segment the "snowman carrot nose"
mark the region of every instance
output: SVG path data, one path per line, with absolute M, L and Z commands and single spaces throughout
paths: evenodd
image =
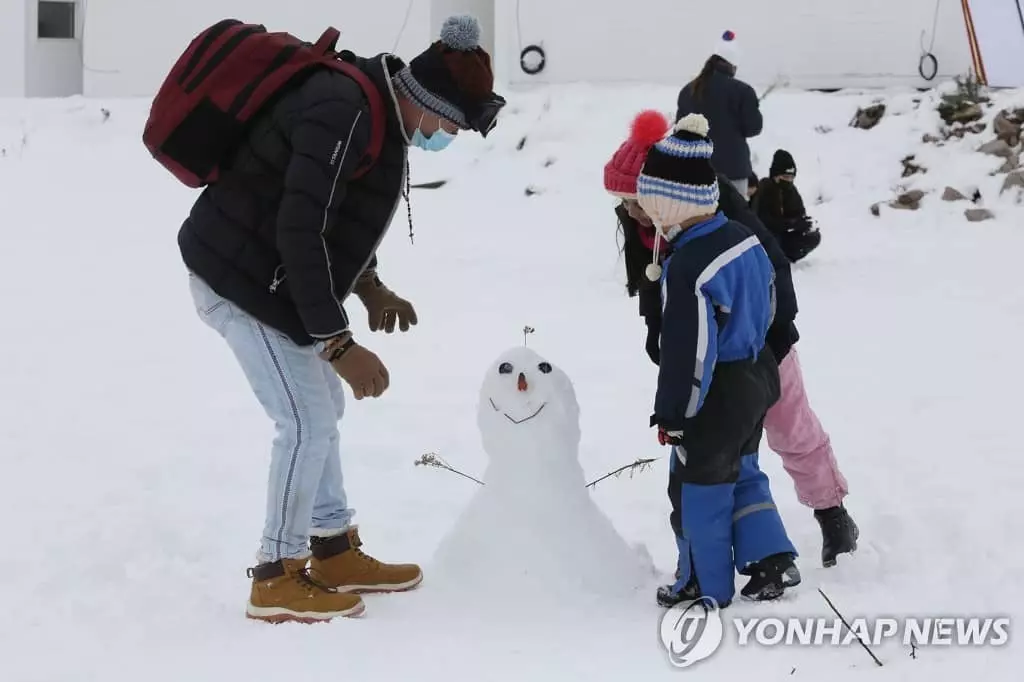
M 523 373 L 519 373 L 517 385 L 520 392 L 525 392 L 528 388 L 528 384 L 525 376 Z

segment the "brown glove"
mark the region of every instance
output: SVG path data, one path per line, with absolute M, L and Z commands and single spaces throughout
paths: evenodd
M 353 291 L 365 306 L 368 314 L 368 323 L 372 332 L 382 329 L 389 334 L 395 331 L 396 321 L 402 333 L 408 331 L 411 325 L 416 325 L 418 320 L 415 310 L 410 302 L 398 296 L 382 283 L 374 270 L 368 270 L 359 277 Z
M 328 341 L 320 357 L 330 363 L 335 372 L 351 387 L 354 397 L 358 400 L 368 397 L 376 398 L 382 395 L 389 386 L 390 382 L 389 372 L 376 354 L 356 343 L 351 335 L 347 334 Z

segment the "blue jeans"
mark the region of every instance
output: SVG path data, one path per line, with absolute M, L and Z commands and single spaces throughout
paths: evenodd
M 224 339 L 235 356 L 252 390 L 277 429 L 272 448 L 265 523 L 259 554 L 259 562 L 272 562 L 282 558 L 303 558 L 309 556 L 309 535 L 326 536 L 337 535 L 349 528 L 354 511 L 348 507 L 341 470 L 338 423 L 344 414 L 345 398 L 342 383 L 329 364 L 319 358 L 312 347 L 300 347 L 283 334 L 263 324 L 215 292 L 199 277 L 190 273 L 190 286 L 194 304 L 201 319 Z

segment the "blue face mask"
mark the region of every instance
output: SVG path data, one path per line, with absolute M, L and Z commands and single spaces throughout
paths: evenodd
M 440 151 L 444 149 L 455 139 L 455 135 L 439 127 L 437 130 L 428 137 L 424 135 L 418 125 L 411 138 L 411 144 L 427 151 Z

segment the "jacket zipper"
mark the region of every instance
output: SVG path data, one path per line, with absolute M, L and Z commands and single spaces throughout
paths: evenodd
M 360 273 L 364 272 L 366 267 L 372 259 L 381 243 L 389 230 L 395 214 L 403 198 L 400 194 L 394 204 L 384 230 L 376 241 L 372 249 L 369 257 L 363 263 Z M 280 285 L 287 277 L 287 273 L 283 272 L 284 266 L 282 263 L 275 268 L 273 279 L 268 288 L 269 293 L 275 294 Z M 356 282 L 354 280 L 343 298 L 343 300 L 351 294 Z M 403 161 L 403 166 L 402 183 L 404 183 L 408 168 Z
M 379 246 L 389 230 L 395 214 L 403 199 L 401 190 L 396 199 L 384 228 L 374 244 L 369 256 L 364 262 L 359 272 L 342 298 L 342 302 L 350 296 L 358 280 L 358 274 L 362 273 L 373 258 Z M 278 272 L 284 268 L 283 264 L 275 268 L 274 279 L 269 288 L 270 293 L 274 293 L 287 276 L 286 272 L 278 277 Z M 408 163 L 408 147 L 403 147 L 403 169 L 400 186 L 403 187 L 409 170 Z M 382 57 L 381 62 L 390 85 L 390 73 L 387 68 L 386 57 Z
M 287 273 L 280 274 L 284 268 L 283 264 L 276 266 L 274 273 L 274 277 L 268 289 L 269 293 L 275 294 L 279 286 L 287 278 Z
M 358 274 L 351 284 L 342 300 L 347 299 L 353 291 L 358 280 L 358 276 L 363 272 L 376 253 L 377 249 L 389 230 L 395 214 L 403 199 L 403 193 L 400 189 L 399 195 L 396 199 L 384 228 L 375 243 L 368 258 L 364 261 Z M 400 183 L 400 188 L 404 187 L 409 170 L 408 159 L 408 147 L 403 145 L 403 170 Z M 385 73 L 388 78 L 390 89 L 390 73 L 387 68 L 386 61 L 386 56 L 381 58 Z

